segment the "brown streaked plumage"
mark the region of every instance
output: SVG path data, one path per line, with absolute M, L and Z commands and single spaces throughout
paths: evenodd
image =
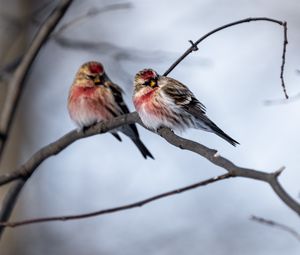
M 189 90 L 187 86 L 172 78 L 158 75 L 153 69 L 144 69 L 136 74 L 134 82 L 134 90 L 133 101 L 136 109 L 143 123 L 148 127 L 155 130 L 161 127 L 167 127 L 172 129 L 181 131 L 187 128 L 194 128 L 203 130 L 214 133 L 221 137 L 234 146 L 239 143 L 225 133 L 213 122 L 206 116 L 206 110 L 204 105 L 196 99 L 193 93 Z
M 91 61 L 82 65 L 78 71 L 69 92 L 68 103 L 68 110 L 71 118 L 80 129 L 87 127 L 101 121 L 105 121 L 130 112 L 124 101 L 122 96 L 123 90 L 109 79 L 105 72 L 102 64 L 95 61 Z M 121 131 L 133 141 L 145 158 L 149 157 L 153 158 L 152 155 L 139 138 L 139 134 L 135 125 L 131 124 L 112 131 L 112 135 L 121 141 L 121 138 L 116 131 Z

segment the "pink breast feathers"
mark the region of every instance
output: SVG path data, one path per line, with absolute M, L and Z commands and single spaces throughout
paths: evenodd
M 151 101 L 155 91 L 156 91 L 157 88 L 153 89 L 151 89 L 151 90 L 138 97 L 135 97 L 134 100 L 134 104 L 137 109 L 140 109 L 141 106 L 145 104 L 147 105 L 152 103 L 151 102 Z
M 80 97 L 82 96 L 87 97 L 91 97 L 93 95 L 97 88 L 95 87 L 78 87 L 80 86 L 72 88 L 71 97 L 75 99 Z

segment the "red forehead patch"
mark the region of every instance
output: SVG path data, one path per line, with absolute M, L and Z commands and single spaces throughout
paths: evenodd
M 99 63 L 95 62 L 91 62 L 90 64 L 89 62 L 89 69 L 91 73 L 95 73 L 95 74 L 99 73 L 103 73 L 104 71 L 104 70 L 103 66 Z
M 146 69 L 142 71 L 141 72 L 141 77 L 145 80 L 152 79 L 150 78 L 155 78 L 157 76 L 156 72 L 150 69 Z

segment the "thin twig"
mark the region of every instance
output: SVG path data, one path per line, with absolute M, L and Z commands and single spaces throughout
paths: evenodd
M 260 217 L 255 216 L 251 216 L 251 218 L 250 219 L 258 223 L 260 223 L 269 226 L 277 228 L 285 231 L 289 233 L 293 236 L 300 242 L 300 234 L 295 230 L 290 227 L 280 223 Z
M 285 64 L 286 48 L 288 43 L 287 34 L 287 22 L 283 22 L 284 32 L 283 50 L 282 55 L 282 59 L 281 70 L 280 75 L 281 83 L 285 96 L 286 99 L 290 98 L 289 97 L 286 90 L 284 78 L 284 70 Z
M 93 7 L 86 12 L 86 13 L 79 16 L 64 24 L 54 33 L 53 34 L 54 37 L 56 37 L 60 35 L 68 29 L 78 23 L 87 18 L 90 18 L 97 15 L 110 11 L 121 10 L 128 9 L 132 8 L 132 4 L 128 2 L 129 3 L 120 3 L 108 5 L 101 8 L 99 8 Z
M 200 43 L 208 37 L 215 33 L 227 28 L 230 27 L 244 23 L 246 23 L 256 21 L 265 21 L 275 23 L 280 25 L 283 26 L 284 30 L 284 38 L 283 45 L 282 60 L 280 77 L 281 81 L 282 88 L 286 98 L 288 98 L 288 97 L 285 86 L 284 77 L 285 58 L 286 54 L 286 47 L 288 42 L 287 37 L 287 23 L 279 20 L 263 17 L 258 17 L 254 18 L 248 18 L 233 22 L 219 27 L 209 32 L 203 36 L 195 42 L 189 41 L 192 45 L 177 59 L 163 75 L 166 76 L 182 61 L 191 53 L 198 50 L 198 44 Z
M 97 211 L 89 213 L 74 215 L 63 216 L 51 217 L 38 218 L 20 221 L 12 222 L 0 222 L 0 226 L 10 227 L 14 227 L 36 223 L 55 221 L 60 221 L 75 220 L 92 217 L 121 211 L 131 209 L 138 207 L 142 207 L 144 205 L 157 200 L 170 196 L 185 192 L 194 189 L 219 181 L 233 177 L 230 173 L 227 173 L 222 175 L 218 176 L 199 182 L 195 183 L 191 185 L 180 188 L 156 195 L 140 201 L 121 206 L 111 208 Z

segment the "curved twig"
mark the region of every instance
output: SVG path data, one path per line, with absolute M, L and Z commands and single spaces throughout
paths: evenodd
M 285 85 L 284 78 L 285 57 L 286 53 L 286 47 L 288 43 L 287 36 L 287 23 L 279 20 L 263 17 L 256 17 L 254 18 L 248 18 L 237 21 L 230 23 L 227 24 L 217 28 L 209 32 L 200 38 L 195 42 L 194 42 L 190 40 L 191 46 L 177 59 L 163 75 L 166 76 L 183 60 L 191 53 L 198 50 L 198 44 L 199 44 L 208 37 L 215 33 L 227 28 L 230 27 L 244 23 L 246 23 L 256 21 L 265 21 L 275 23 L 280 25 L 283 26 L 284 32 L 283 50 L 282 55 L 282 60 L 280 76 L 281 82 L 281 86 L 282 86 L 285 97 L 288 98 Z

